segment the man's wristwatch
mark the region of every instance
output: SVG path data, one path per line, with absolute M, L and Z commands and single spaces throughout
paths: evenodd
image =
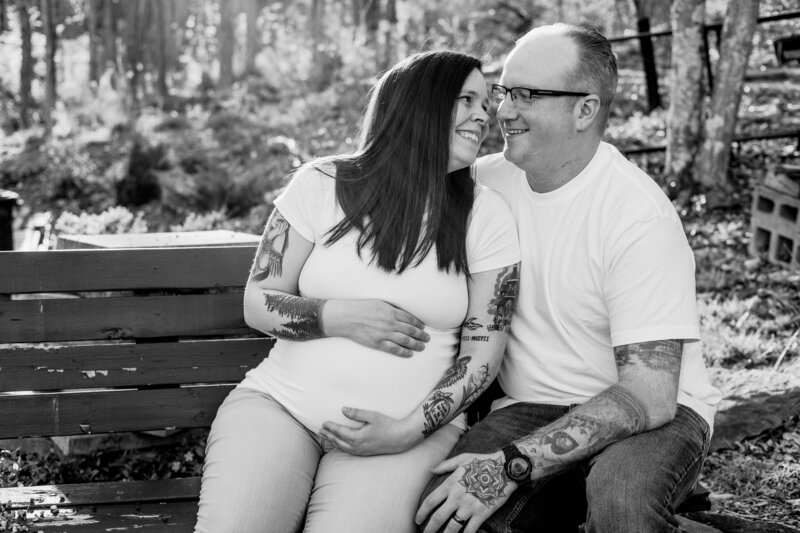
M 513 444 L 502 449 L 505 459 L 504 470 L 509 479 L 510 479 L 519 485 L 523 485 L 531 482 L 532 465 L 530 459 L 526 456 Z

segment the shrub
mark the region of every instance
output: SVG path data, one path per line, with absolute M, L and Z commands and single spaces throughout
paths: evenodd
M 62 234 L 108 234 L 141 233 L 147 232 L 147 224 L 143 217 L 143 213 L 139 212 L 135 215 L 124 207 L 119 206 L 110 208 L 99 214 L 92 214 L 83 212 L 78 215 L 67 212 L 62 213 L 54 224 L 54 232 Z

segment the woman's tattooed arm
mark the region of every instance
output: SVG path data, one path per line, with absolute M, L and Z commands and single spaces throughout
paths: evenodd
M 489 386 L 499 370 L 499 365 L 505 346 L 510 322 L 517 296 L 519 273 L 517 265 L 513 265 L 485 273 L 475 274 L 470 282 L 470 299 L 468 317 L 462 324 L 459 354 L 453 364 L 445 373 L 421 407 L 423 418 L 422 432 L 425 437 L 449 422 L 473 403 Z
M 322 320 L 322 308 L 326 301 L 317 299 L 298 296 L 298 281 L 301 268 L 313 248 L 313 243 L 305 240 L 295 231 L 281 213 L 276 208 L 270 216 L 254 259 L 245 293 L 245 317 L 248 325 L 277 338 L 296 341 L 303 341 L 323 337 Z

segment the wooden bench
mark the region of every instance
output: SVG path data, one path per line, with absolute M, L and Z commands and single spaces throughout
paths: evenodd
M 45 437 L 121 432 L 209 427 L 223 398 L 249 369 L 257 365 L 270 350 L 272 341 L 245 326 L 242 314 L 242 290 L 255 250 L 254 246 L 0 252 L 0 430 L 0 438 Z M 104 482 L 51 486 L 0 488 L 0 504 L 10 502 L 13 511 L 45 516 L 29 526 L 31 531 L 69 531 L 96 532 L 132 530 L 190 532 L 194 525 L 200 481 L 199 477 L 148 481 Z M 681 511 L 707 509 L 707 494 L 700 492 L 683 505 Z M 489 394 L 473 410 L 471 418 L 488 408 Z
M 255 251 L 255 246 L 221 247 L 0 252 L 0 439 L 209 427 L 222 400 L 247 371 L 258 364 L 268 352 L 273 342 L 244 325 L 241 294 Z M 16 511 L 45 516 L 28 527 L 30 531 L 69 531 L 96 532 L 133 530 L 191 532 L 196 518 L 199 477 L 149 481 L 103 482 L 53 486 L 0 488 L 0 501 Z

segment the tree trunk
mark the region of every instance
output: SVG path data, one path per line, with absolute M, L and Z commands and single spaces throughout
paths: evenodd
M 748 59 L 752 50 L 753 37 L 757 24 L 759 0 L 741 0 L 728 4 L 721 37 L 719 62 L 716 69 L 715 86 L 711 101 L 710 112 L 705 122 L 701 149 L 697 159 L 695 175 L 707 193 L 707 202 L 710 207 L 730 205 L 735 199 L 732 194 L 734 187 L 728 176 L 730 154 Z
M 28 0 L 20 0 L 17 6 L 21 32 L 21 54 L 19 116 L 22 127 L 26 128 L 30 126 L 30 113 L 33 106 L 33 100 L 31 91 L 34 74 L 34 64 L 32 50 L 32 33 Z
M 365 0 L 364 11 L 364 17 L 363 17 L 365 29 L 366 45 L 372 47 L 374 50 L 378 42 L 378 33 L 381 17 L 380 0 Z
M 246 46 L 245 69 L 247 73 L 254 73 L 256 70 L 256 57 L 260 50 L 260 35 L 258 25 L 258 17 L 260 12 L 258 0 L 245 0 L 246 25 Z
M 46 41 L 45 59 L 46 69 L 46 74 L 44 111 L 45 132 L 47 136 L 51 135 L 53 122 L 53 114 L 55 107 L 57 95 L 56 88 L 56 71 L 55 58 L 57 46 L 56 24 L 55 17 L 55 4 L 56 0 L 42 0 L 41 9 L 42 25 Z
M 103 44 L 102 71 L 104 72 L 109 69 L 116 70 L 118 62 L 117 33 L 117 19 L 115 9 L 115 3 L 110 1 L 102 2 L 103 16 Z
M 227 89 L 233 84 L 233 59 L 235 44 L 235 12 L 232 0 L 219 0 L 219 23 L 217 31 L 218 58 L 219 64 L 219 72 L 218 87 L 221 89 Z
M 667 117 L 667 142 L 665 168 L 671 186 L 678 194 L 678 203 L 685 204 L 694 191 L 694 181 L 692 177 L 692 170 L 700 142 L 702 99 L 702 84 L 704 65 L 703 56 L 703 30 L 705 6 L 705 0 L 675 0 L 672 8 L 671 25 L 673 29 L 672 40 L 672 63 L 670 75 L 670 104 Z
M 397 20 L 396 0 L 386 0 L 386 5 L 384 14 L 383 45 L 382 53 L 379 59 L 379 67 L 381 70 L 386 69 L 393 65 L 396 59 L 396 44 L 395 42 L 398 18 Z
M 8 29 L 7 12 L 6 0 L 0 0 L 0 34 L 1 34 Z
M 155 52 L 158 74 L 156 82 L 158 94 L 162 108 L 166 102 L 169 96 L 168 83 L 167 84 L 168 68 L 169 42 L 167 16 L 165 12 L 169 7 L 159 0 L 152 0 L 152 7 L 156 23 L 157 40 L 158 46 Z
M 102 59 L 100 55 L 102 43 L 98 33 L 99 23 L 98 19 L 99 11 L 99 6 L 96 0 L 84 0 L 84 7 L 86 28 L 89 39 L 89 81 L 91 86 L 96 86 L 102 71 Z
M 662 106 L 659 89 L 658 74 L 656 59 L 653 43 L 653 38 L 648 35 L 639 38 L 640 50 L 646 82 L 648 102 L 648 111 L 652 111 L 657 108 Z M 634 0 L 637 14 L 637 29 L 639 34 L 648 34 L 651 30 L 651 17 L 652 8 L 650 0 Z

